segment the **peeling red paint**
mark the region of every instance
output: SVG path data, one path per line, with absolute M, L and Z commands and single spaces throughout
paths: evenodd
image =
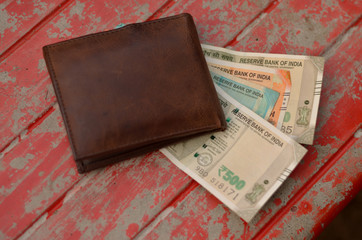
M 316 191 L 314 191 L 311 193 L 313 197 L 314 196 L 315 196 L 319 193 Z
M 312 203 L 307 202 L 309 201 L 304 201 L 303 203 L 302 201 L 298 207 L 298 211 L 296 212 L 297 216 L 304 215 L 305 215 L 311 212 L 313 208 L 311 204 Z
M 139 229 L 139 225 L 136 223 L 131 223 L 128 227 L 126 233 L 128 237 L 132 237 L 133 236 L 137 233 Z
M 149 219 L 149 215 L 147 214 L 145 214 L 142 219 L 142 220 L 145 224 Z
M 277 206 L 279 206 L 282 202 L 280 198 L 277 198 L 274 200 L 274 204 Z
M 299 234 L 304 230 L 306 229 L 303 227 L 302 227 L 296 230 L 297 234 Z
M 273 229 L 273 231 L 271 231 L 269 235 L 269 239 L 278 239 L 278 237 L 282 234 L 282 230 L 278 229 Z M 258 239 L 257 237 L 256 239 Z
M 27 2 L 9 1 L 9 3 L 3 3 L 6 5 L 2 7 L 2 14 L 3 20 L 6 20 L 7 24 L 0 31 L 0 36 L 2 40 L 0 43 L 0 54 L 2 55 L 7 49 L 18 41 L 40 21 L 49 14 L 61 4 L 63 0 L 52 0 L 48 1 L 39 1 L 37 5 L 32 2 Z

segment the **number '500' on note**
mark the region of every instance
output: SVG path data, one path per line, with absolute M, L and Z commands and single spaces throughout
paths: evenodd
M 250 110 L 233 99 L 220 88 L 215 85 L 228 125 L 226 131 L 207 134 L 163 148 L 161 152 L 167 156 L 172 162 L 198 182 L 236 213 L 246 221 L 250 221 L 291 172 L 306 153 L 306 149 Z

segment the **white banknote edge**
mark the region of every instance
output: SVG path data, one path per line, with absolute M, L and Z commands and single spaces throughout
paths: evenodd
M 310 122 L 311 122 L 310 127 L 310 132 L 312 130 L 310 138 L 312 139 L 302 139 L 302 137 L 300 136 L 292 135 L 293 139 L 294 139 L 300 143 L 305 144 L 312 145 L 314 140 L 315 131 L 318 113 L 319 106 L 321 94 L 321 90 L 319 94 L 320 95 L 314 95 L 313 104 L 316 107 L 312 109 L 312 110 Z M 317 81 L 315 88 L 316 88 L 317 84 L 320 85 L 319 88 L 322 89 L 323 81 L 323 75 L 324 71 L 318 71 L 317 77 L 316 81 Z
M 216 51 L 220 51 L 220 48 L 222 49 L 222 51 L 232 54 L 237 55 L 241 53 L 244 55 L 249 56 L 258 57 L 266 57 L 264 56 L 271 57 L 275 57 L 277 54 L 279 58 L 294 59 L 306 60 L 310 58 L 310 56 L 298 55 L 287 54 L 271 53 L 263 53 L 247 52 L 237 51 L 221 47 L 215 47 L 215 46 L 205 44 L 201 44 L 202 47 L 204 48 L 211 49 Z M 320 57 L 318 56 L 312 56 L 315 57 Z

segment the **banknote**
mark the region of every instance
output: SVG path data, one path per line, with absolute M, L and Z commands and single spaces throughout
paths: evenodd
M 204 55 L 210 57 L 232 62 L 289 70 L 291 75 L 292 86 L 291 87 L 289 100 L 283 123 L 281 130 L 282 131 L 300 143 L 309 144 L 313 144 L 314 134 L 320 98 L 324 65 L 324 58 L 315 56 L 304 56 L 296 55 L 238 52 L 223 48 L 206 45 L 202 45 Z
M 172 162 L 198 182 L 247 222 L 250 221 L 296 166 L 306 152 L 306 149 L 250 110 L 236 101 L 216 85 L 216 89 L 228 124 L 226 131 L 207 134 L 160 149 Z
M 269 117 L 268 121 L 281 130 L 289 99 L 291 86 L 290 72 L 288 70 L 274 69 L 264 67 L 248 65 L 221 60 L 214 58 L 205 57 L 208 65 L 217 68 L 238 78 L 248 81 L 254 82 L 261 85 L 279 92 L 280 94 L 273 110 Z
M 268 120 L 275 105 L 278 99 L 279 99 L 280 93 L 271 89 L 254 83 L 239 79 L 216 68 L 209 67 L 211 76 L 213 81 L 229 95 L 237 101 L 256 113 L 264 119 Z

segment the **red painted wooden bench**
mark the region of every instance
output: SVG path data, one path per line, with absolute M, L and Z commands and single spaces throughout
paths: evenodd
M 337 214 L 362 189 L 362 142 L 361 134 L 362 111 L 361 76 L 362 44 L 362 1 L 324 1 L 280 0 L 238 1 L 184 0 L 126 1 L 47 0 L 31 1 L 1 0 L 0 5 L 0 205 L 0 239 L 121 239 L 136 238 L 143 239 L 310 239 L 316 237 Z M 204 189 L 170 162 L 158 151 L 82 175 L 77 173 L 59 109 L 42 54 L 42 46 L 62 40 L 113 28 L 120 23 L 140 22 L 187 11 L 193 15 L 202 42 L 244 51 L 314 55 L 323 55 L 326 59 L 323 85 L 314 145 L 307 147 L 309 151 L 297 168 L 267 203 L 252 222 L 247 224 Z

